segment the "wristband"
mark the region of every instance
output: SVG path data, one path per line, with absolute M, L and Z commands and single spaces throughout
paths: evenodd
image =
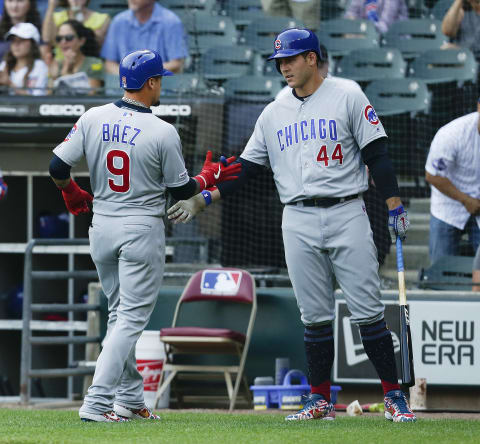
M 401 205 L 396 208 L 392 210 L 389 210 L 389 215 L 392 216 L 399 215 L 403 213 L 404 213 L 404 209 L 403 205 Z
M 201 193 L 206 203 L 206 206 L 210 205 L 212 202 L 212 197 L 210 191 L 206 190 L 203 190 Z

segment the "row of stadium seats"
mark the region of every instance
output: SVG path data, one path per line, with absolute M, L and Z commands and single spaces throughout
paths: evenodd
M 361 49 L 377 49 L 381 47 L 398 49 L 404 59 L 411 60 L 428 50 L 439 49 L 447 42 L 447 37 L 441 32 L 441 21 L 430 19 L 411 19 L 397 22 L 393 24 L 385 35 L 380 36 L 371 21 L 363 20 L 336 19 L 322 22 L 320 30 L 317 34 L 321 43 L 326 46 L 330 55 L 335 59 L 342 57 L 354 50 Z M 199 13 L 184 17 L 184 22 L 189 41 L 189 48 L 192 60 L 188 68 L 194 72 L 197 68 L 198 57 L 214 46 L 223 46 L 236 45 L 249 47 L 264 58 L 272 53 L 273 40 L 280 30 L 296 26 L 303 27 L 303 23 L 289 17 L 270 17 L 257 21 L 253 21 L 239 34 L 230 18 Z
M 253 21 L 263 19 L 268 17 L 263 11 L 260 0 L 228 0 L 224 1 L 210 0 L 161 0 L 161 4 L 165 7 L 173 11 L 180 16 L 188 13 L 197 12 L 207 13 L 213 15 L 227 16 L 231 18 L 236 27 L 240 29 L 248 25 Z M 406 0 L 409 11 L 410 17 L 415 18 L 421 17 L 442 20 L 447 11 L 452 4 L 452 0 Z M 321 5 L 321 15 L 322 20 L 328 20 L 342 17 L 349 3 L 349 0 L 322 0 Z M 90 8 L 113 15 L 128 8 L 127 0 L 91 0 L 89 4 Z

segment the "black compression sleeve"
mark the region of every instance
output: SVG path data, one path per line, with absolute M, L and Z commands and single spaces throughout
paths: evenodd
M 361 150 L 362 159 L 368 167 L 376 187 L 385 199 L 396 196 L 399 196 L 399 189 L 393 166 L 389 157 L 387 147 L 385 141 L 387 139 L 382 137 L 370 143 Z
M 191 178 L 190 177 L 189 182 L 181 186 L 177 187 L 166 188 L 175 200 L 184 200 L 188 199 L 194 195 L 197 188 L 197 183 L 195 179 Z
M 242 167 L 241 171 L 237 180 L 223 182 L 216 185 L 221 195 L 222 199 L 234 194 L 251 178 L 252 178 L 259 174 L 265 167 L 261 165 L 244 159 L 240 157 L 235 161 L 241 163 Z
M 71 166 L 64 162 L 64 161 L 54 154 L 52 158 L 49 166 L 49 170 L 50 176 L 56 179 L 61 180 L 69 179 L 70 175 Z

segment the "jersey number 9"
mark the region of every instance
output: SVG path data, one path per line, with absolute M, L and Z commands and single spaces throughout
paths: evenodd
M 130 175 L 130 159 L 127 153 L 123 151 L 114 149 L 107 153 L 106 164 L 107 170 L 112 174 L 117 177 L 113 179 L 109 178 L 108 180 L 108 184 L 112 191 L 122 193 L 128 192 L 130 187 L 130 183 L 129 179 Z M 121 167 L 114 166 L 116 162 L 118 166 L 119 161 L 114 159 L 121 159 Z

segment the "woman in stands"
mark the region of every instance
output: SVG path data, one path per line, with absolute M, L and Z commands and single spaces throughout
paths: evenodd
M 61 24 L 69 20 L 75 20 L 81 23 L 86 27 L 93 30 L 97 43 L 101 48 L 111 20 L 108 14 L 98 12 L 87 8 L 90 0 L 48 0 L 48 6 L 43 23 L 42 30 L 42 37 L 45 42 L 49 42 L 53 47 L 55 43 L 55 38 Z M 57 7 L 65 8 L 55 12 Z
M 5 40 L 10 43 L 10 47 L 8 51 L 0 65 L 0 85 L 10 87 L 10 93 L 24 95 L 45 95 L 48 78 L 48 68 L 41 58 L 39 49 L 40 35 L 38 30 L 32 23 L 18 23 L 12 27 L 5 36 Z
M 86 27 L 76 20 L 69 20 L 60 25 L 56 39 L 57 47 L 61 50 L 64 56 L 63 60 L 54 60 L 50 66 L 50 72 L 51 86 L 59 85 L 59 81 L 64 80 L 64 85 L 71 88 L 92 89 L 89 93 L 94 93 L 96 89 L 102 87 L 103 77 L 103 61 L 98 57 L 99 51 L 99 47 L 92 30 Z M 88 79 L 88 83 L 82 83 L 82 78 Z M 86 73 L 82 76 L 78 73 Z M 77 73 L 77 77 L 72 75 Z
M 41 22 L 40 15 L 37 9 L 36 0 L 4 0 L 3 14 L 0 20 L 0 61 L 7 52 L 10 44 L 4 38 L 7 32 L 16 24 L 25 22 L 33 24 L 41 32 Z

